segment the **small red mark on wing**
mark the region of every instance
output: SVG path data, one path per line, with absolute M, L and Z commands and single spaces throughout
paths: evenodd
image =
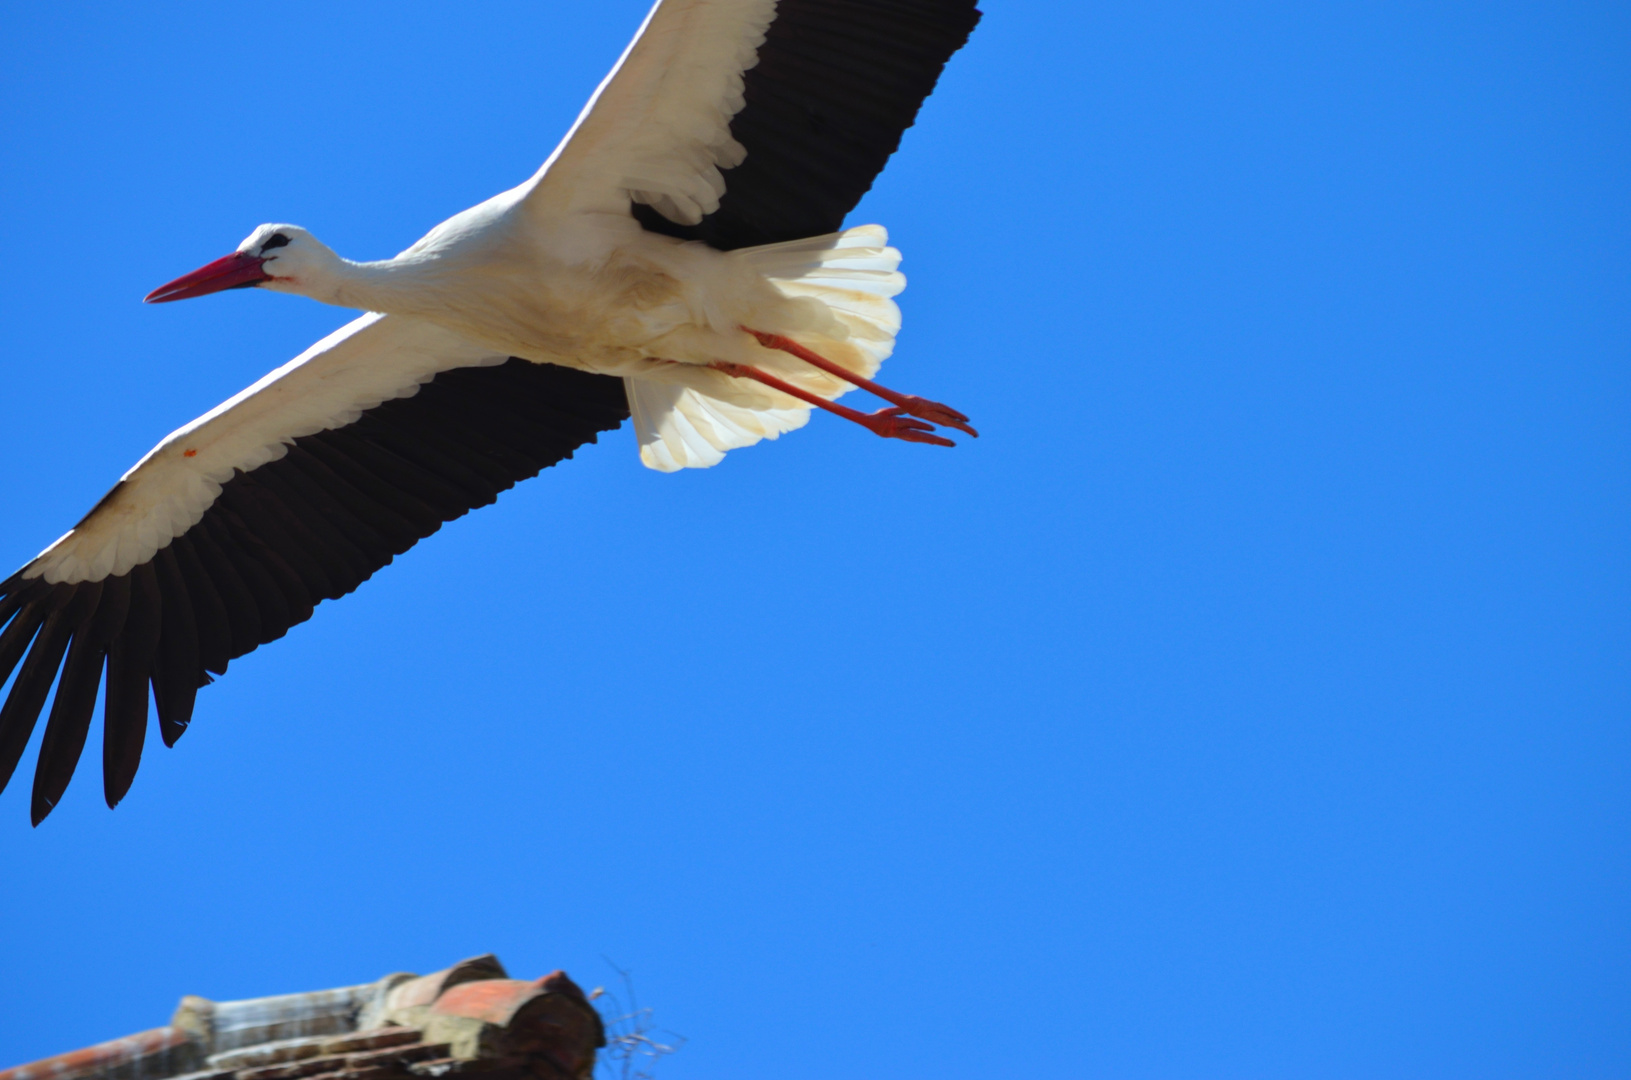
M 197 454 L 197 449 L 188 449 L 184 451 L 184 457 L 189 458 L 195 457 Z

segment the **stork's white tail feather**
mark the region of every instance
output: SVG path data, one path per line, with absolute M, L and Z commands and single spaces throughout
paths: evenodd
M 866 378 L 873 376 L 892 352 L 901 321 L 899 309 L 892 298 L 903 290 L 907 280 L 898 270 L 901 254 L 889 245 L 884 227 L 868 224 L 838 233 L 734 251 L 731 257 L 743 260 L 787 297 L 815 299 L 826 307 L 837 325 L 825 333 L 791 332 L 788 337 Z M 666 371 L 664 380 L 625 378 L 625 383 L 644 465 L 665 472 L 716 465 L 727 452 L 805 425 L 811 406 L 745 408 L 707 393 L 723 376 L 704 368 Z M 767 351 L 763 368 L 831 400 L 854 387 L 784 353 Z M 768 332 L 785 332 L 786 328 L 760 327 Z
M 726 450 L 743 447 L 803 426 L 808 420 L 809 407 L 751 410 L 719 400 L 686 385 L 630 378 L 625 380 L 634 424 L 639 437 L 641 461 L 647 466 L 666 473 L 688 467 L 707 468 L 721 461 Z

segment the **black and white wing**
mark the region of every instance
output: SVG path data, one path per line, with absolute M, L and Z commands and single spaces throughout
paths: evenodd
M 238 658 L 312 616 L 316 603 L 345 595 L 419 540 L 621 424 L 629 410 L 620 379 L 495 355 L 427 322 L 372 314 L 357 319 L 229 401 L 168 437 L 123 478 L 75 528 L 0 586 L 0 684 L 18 672 L 0 715 L 0 791 L 9 781 L 56 684 L 34 779 L 32 817 L 36 825 L 59 801 L 80 758 L 106 671 L 103 776 L 107 803 L 115 806 L 129 789 L 143 752 L 150 686 L 164 742 L 172 745 L 190 723 L 196 691 Z
M 835 233 L 893 153 L 952 54 L 964 44 L 980 17 L 974 0 L 659 0 L 626 53 L 589 102 L 573 129 L 532 183 L 525 202 L 533 213 L 585 212 L 632 213 L 646 229 L 727 250 Z

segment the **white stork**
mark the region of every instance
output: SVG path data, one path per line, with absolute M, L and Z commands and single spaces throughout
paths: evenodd
M 125 797 L 141 758 L 151 689 L 163 741 L 171 746 L 190 723 L 197 691 L 236 659 L 310 617 L 317 602 L 345 595 L 423 537 L 633 417 L 642 462 L 663 471 L 717 464 L 725 452 L 801 427 L 818 406 L 893 438 L 951 446 L 934 424 L 976 434 L 960 412 L 871 383 L 898 330 L 899 257 L 881 227 L 840 228 L 981 16 L 971 0 L 660 0 L 558 148 L 528 181 L 450 218 L 394 259 L 353 263 L 294 225 L 262 224 L 232 253 L 149 294 L 158 303 L 251 285 L 367 312 L 156 446 L 68 533 L 0 586 L 0 685 L 18 671 L 0 714 L 0 791 L 11 777 L 56 684 L 35 775 L 31 813 L 36 826 L 60 800 L 81 755 L 106 667 L 103 773 L 108 806 Z M 832 400 L 858 385 L 890 403 L 871 414 Z

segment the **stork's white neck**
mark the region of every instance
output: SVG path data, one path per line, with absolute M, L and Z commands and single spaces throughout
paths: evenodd
M 401 314 L 415 314 L 432 304 L 446 273 L 434 256 L 404 255 L 388 260 L 361 263 L 342 258 L 326 247 L 313 243 L 306 246 L 292 258 L 281 257 L 267 268 L 275 275 L 261 286 L 266 289 L 299 295 L 328 304 L 359 310 Z

